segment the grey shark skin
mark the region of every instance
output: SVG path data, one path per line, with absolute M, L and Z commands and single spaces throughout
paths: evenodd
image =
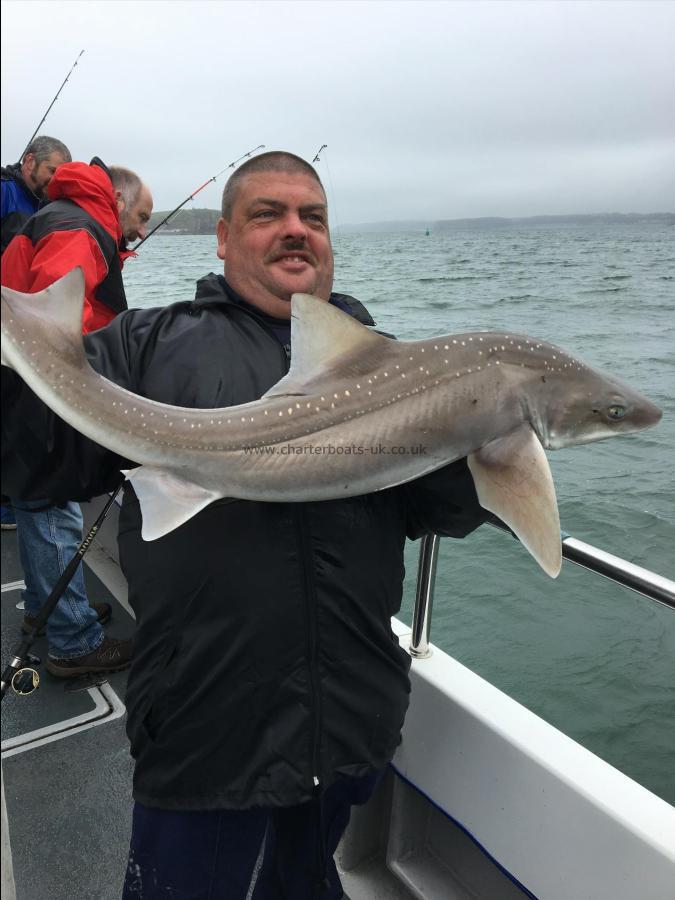
M 292 297 L 292 365 L 289 374 L 256 402 L 220 409 L 193 409 L 164 405 L 136 395 L 97 375 L 86 360 L 81 335 L 84 280 L 78 268 L 39 294 L 25 295 L 2 287 L 3 363 L 15 369 L 37 395 L 63 419 L 91 439 L 141 466 L 127 473 L 141 502 L 144 539 L 153 540 L 173 530 L 213 501 L 223 497 L 276 502 L 326 500 L 362 494 L 399 485 L 467 455 L 480 502 L 509 525 L 548 574 L 555 578 L 561 566 L 560 526 L 554 488 L 544 448 L 554 449 L 639 430 L 657 424 L 662 412 L 630 387 L 585 365 L 565 351 L 532 337 L 481 331 L 401 343 L 376 334 L 325 302 L 303 294 Z

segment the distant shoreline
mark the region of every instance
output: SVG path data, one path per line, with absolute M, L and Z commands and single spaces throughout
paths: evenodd
M 526 217 L 480 217 L 437 220 L 429 222 L 421 220 L 398 220 L 339 225 L 333 228 L 334 233 L 387 232 L 392 233 L 418 231 L 440 232 L 463 229 L 485 229 L 521 227 L 531 225 L 588 225 L 619 224 L 636 225 L 649 223 L 675 227 L 675 212 L 657 213 L 610 213 L 530 216 Z M 214 234 L 220 211 L 205 208 L 184 210 L 175 215 L 163 230 L 163 234 L 184 235 Z M 158 211 L 152 214 L 150 229 L 167 217 L 169 211 Z
M 485 229 L 522 227 L 532 225 L 588 225 L 621 224 L 633 225 L 647 223 L 675 226 L 675 213 L 631 213 L 627 214 L 613 213 L 555 215 L 543 215 L 524 217 L 484 217 L 438 220 L 434 222 L 426 222 L 419 220 L 378 222 L 374 223 L 349 224 L 338 227 L 337 232 L 349 233 L 380 231 L 384 232 L 421 231 L 444 231 L 464 229 Z

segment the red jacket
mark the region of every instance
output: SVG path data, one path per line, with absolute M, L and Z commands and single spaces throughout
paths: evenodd
M 80 210 L 68 204 L 48 205 L 29 220 L 23 232 L 11 241 L 2 257 L 2 284 L 27 294 L 41 291 L 77 266 L 82 267 L 85 278 L 85 301 L 83 313 L 83 330 L 85 334 L 107 324 L 127 305 L 119 272 L 130 251 L 120 251 L 122 233 L 117 205 L 109 176 L 102 166 L 73 161 L 59 167 L 48 185 L 47 191 L 50 199 L 72 201 Z M 115 285 L 115 301 L 110 301 L 110 281 Z M 105 280 L 107 288 L 96 293 Z

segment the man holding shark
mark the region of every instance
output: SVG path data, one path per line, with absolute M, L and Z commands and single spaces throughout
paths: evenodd
M 408 700 L 408 657 L 391 634 L 390 618 L 401 605 L 404 539 L 434 529 L 461 537 L 484 520 L 464 461 L 416 484 L 366 497 L 317 504 L 215 503 L 165 538 L 143 542 L 140 511 L 133 490 L 127 489 L 121 517 L 120 554 L 137 620 L 136 647 L 126 699 L 129 737 L 136 762 L 134 827 L 125 896 L 152 900 L 167 883 L 177 897 L 207 897 L 198 887 L 218 880 L 220 897 L 340 898 L 342 891 L 332 858 L 353 802 L 364 802 L 396 748 Z M 308 292 L 372 324 L 359 302 L 332 293 L 333 263 L 325 195 L 318 176 L 306 162 L 289 154 L 267 153 L 237 169 L 225 188 L 218 230 L 218 256 L 225 261 L 225 276 L 210 275 L 199 282 L 195 300 L 163 309 L 129 311 L 84 340 L 98 370 L 122 386 L 161 401 L 183 406 L 220 407 L 256 400 L 288 372 L 291 295 Z M 15 412 L 3 418 L 3 466 L 12 495 L 43 497 L 59 489 L 67 499 L 96 495 L 116 481 L 123 460 L 64 425 L 4 369 L 3 399 Z M 212 858 L 204 848 L 216 846 L 219 830 L 227 837 Z
M 623 385 L 599 376 L 547 344 L 479 336 L 398 345 L 358 325 L 373 321 L 355 299 L 332 293 L 333 265 L 325 195 L 316 171 L 298 156 L 274 152 L 255 157 L 235 172 L 226 185 L 217 235 L 226 275 L 201 279 L 195 300 L 160 309 L 128 311 L 84 341 L 92 367 L 124 391 L 97 377 L 74 351 L 79 309 L 76 277 L 70 276 L 35 303 L 34 335 L 62 333 L 64 354 L 54 349 L 55 371 L 23 350 L 26 304 L 2 291 L 6 359 L 63 416 L 90 435 L 88 439 L 44 407 L 13 372 L 3 382 L 3 400 L 21 413 L 3 428 L 3 461 L 11 492 L 41 497 L 58 486 L 73 498 L 92 496 L 115 482 L 120 467 L 144 464 L 132 473 L 120 518 L 120 556 L 137 622 L 137 640 L 126 700 L 134 773 L 135 810 L 124 900 L 174 898 L 337 900 L 343 893 L 332 857 L 354 803 L 365 802 L 397 747 L 408 701 L 410 660 L 391 633 L 390 620 L 401 605 L 404 539 L 433 531 L 461 538 L 486 520 L 465 457 L 468 453 L 484 506 L 507 509 L 513 490 L 524 519 L 512 518 L 550 575 L 561 565 L 557 511 L 540 438 L 553 447 L 655 424 L 659 411 Z M 310 448 L 316 439 L 335 447 L 405 435 L 421 417 L 428 456 L 379 459 L 367 454 L 352 467 L 339 455 L 312 456 L 306 465 L 282 454 L 247 455 L 261 446 Z M 547 419 L 541 400 L 570 370 L 584 379 L 593 408 L 570 416 L 564 403 Z M 452 402 L 462 423 L 451 447 L 444 423 Z M 514 446 L 522 464 L 510 469 Z M 528 404 L 519 389 L 527 376 Z

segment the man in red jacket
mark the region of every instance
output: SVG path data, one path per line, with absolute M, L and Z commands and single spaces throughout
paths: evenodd
M 51 202 L 28 220 L 21 233 L 12 240 L 2 258 L 2 284 L 26 293 L 36 293 L 79 266 L 85 274 L 84 334 L 102 327 L 127 307 L 121 272 L 125 259 L 132 254 L 125 243 L 143 237 L 152 211 L 152 195 L 136 174 L 122 167 L 107 168 L 97 157 L 89 165 L 79 162 L 60 165 L 46 188 Z M 88 603 L 81 565 L 47 623 L 49 654 L 45 667 L 56 677 L 71 677 L 92 672 L 115 671 L 128 667 L 132 654 L 132 642 L 107 638 L 101 626 L 112 616 L 109 603 Z M 26 613 L 22 629 L 26 633 L 32 628 L 43 603 L 82 541 L 82 515 L 77 502 L 54 507 L 48 500 L 25 502 L 13 499 L 20 555 L 26 586 L 23 596 Z
M 9 245 L 2 258 L 2 284 L 29 294 L 40 291 L 77 266 L 82 267 L 85 277 L 85 306 L 82 326 L 85 333 L 103 326 L 127 306 L 121 273 L 124 262 L 131 254 L 126 243 L 143 237 L 152 211 L 152 195 L 135 173 L 120 167 L 108 168 L 96 157 L 90 165 L 80 162 L 67 163 L 59 167 L 46 188 L 50 203 L 30 218 L 22 230 Z

